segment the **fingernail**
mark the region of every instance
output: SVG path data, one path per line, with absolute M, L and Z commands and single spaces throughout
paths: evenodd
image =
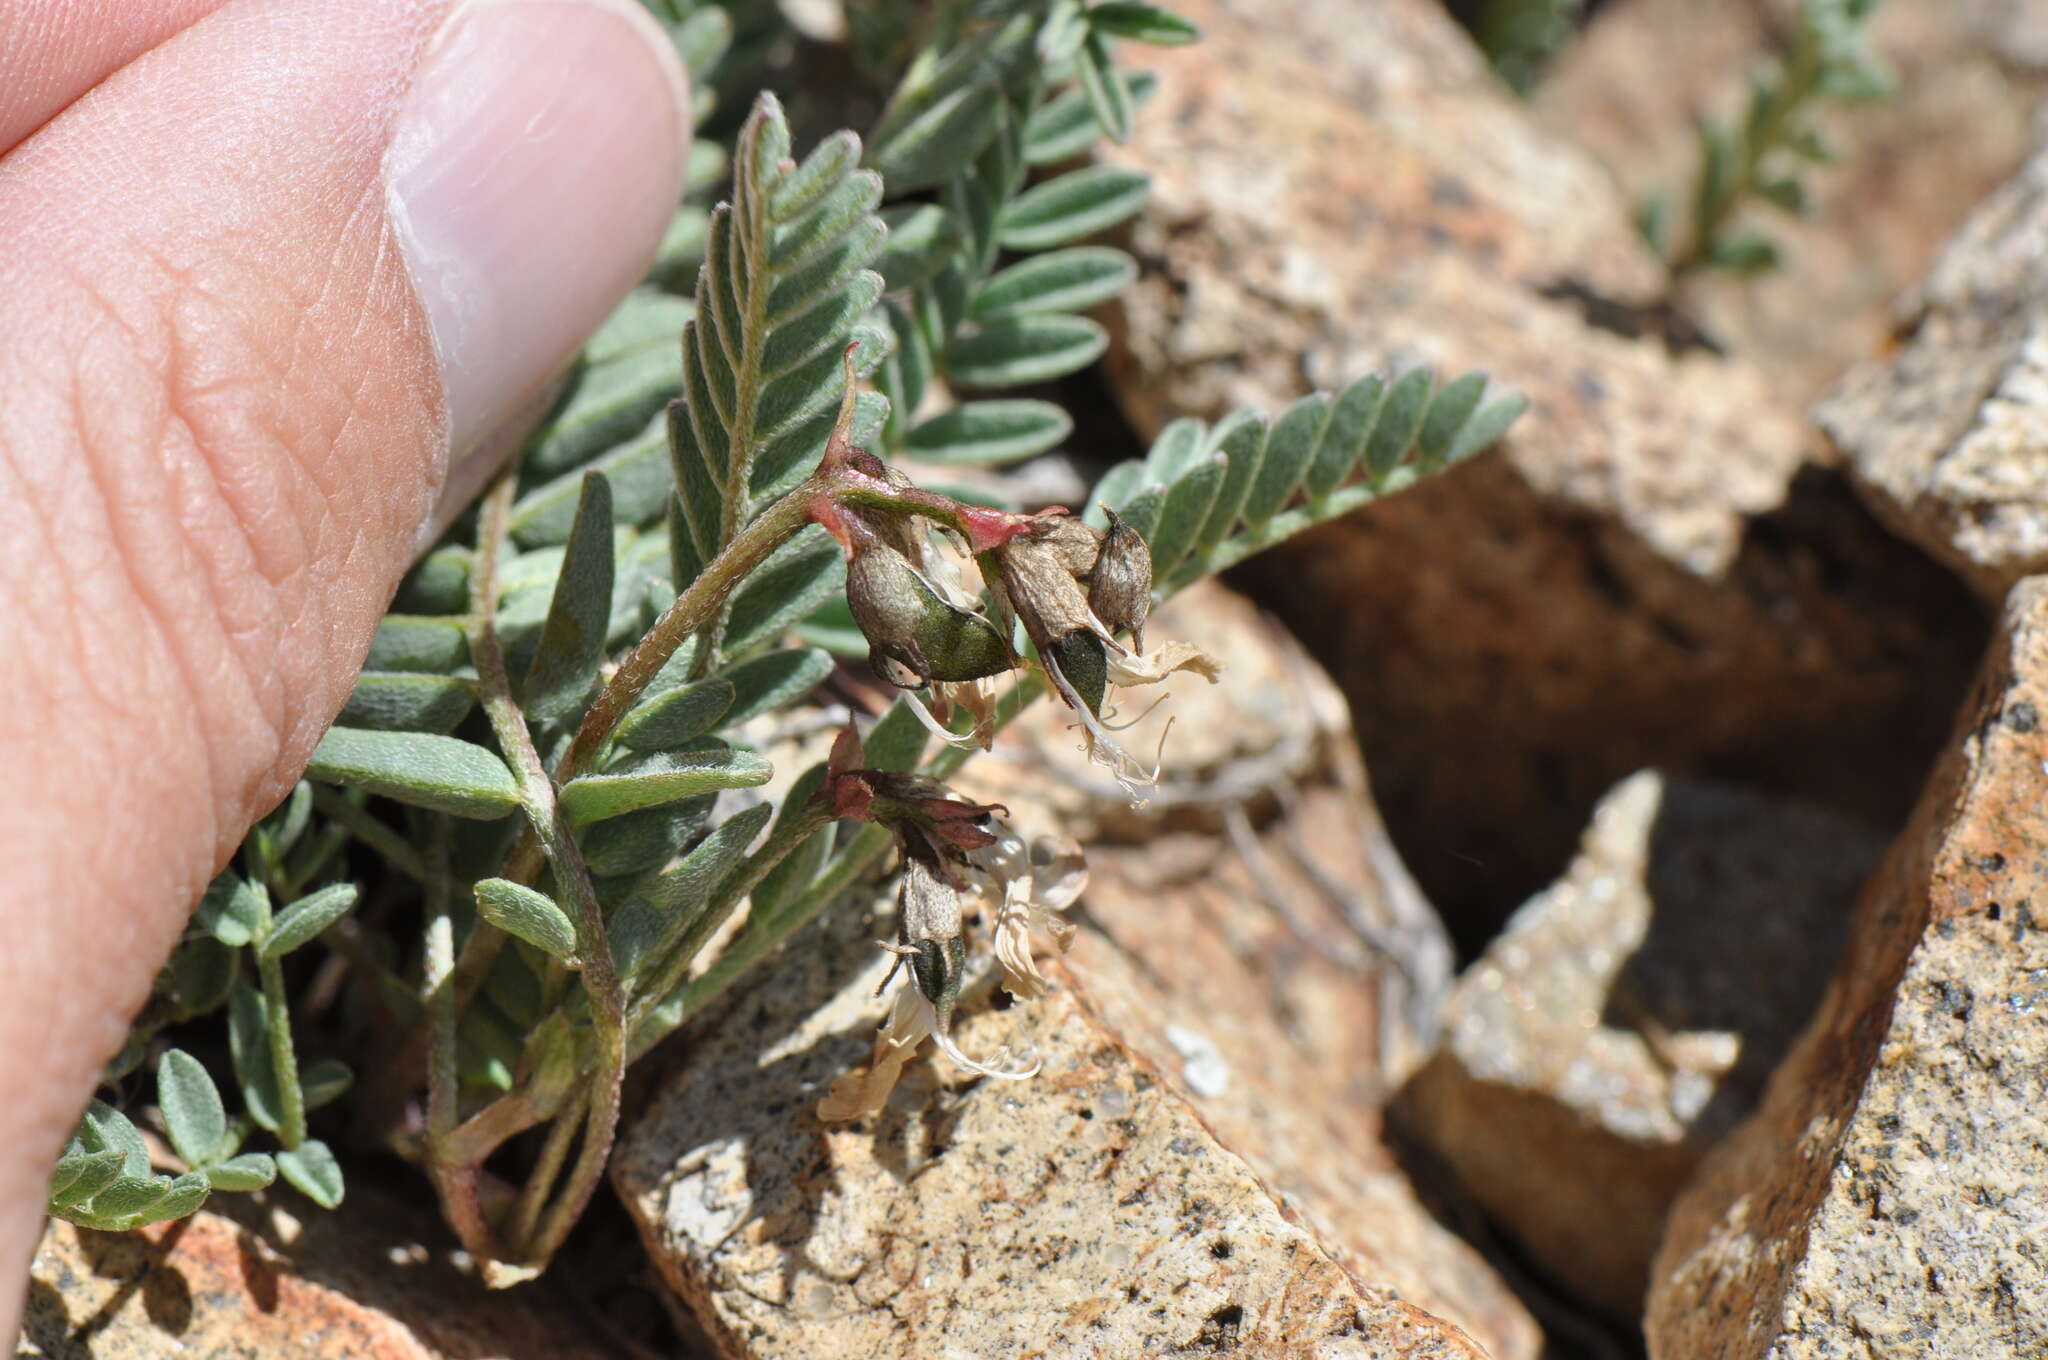
M 389 213 L 441 360 L 449 425 L 451 486 L 478 483 L 461 464 L 508 442 L 488 437 L 534 398 L 646 269 L 679 198 L 689 133 L 685 79 L 668 40 L 633 0 L 467 0 L 436 35 L 401 113 L 385 165 Z

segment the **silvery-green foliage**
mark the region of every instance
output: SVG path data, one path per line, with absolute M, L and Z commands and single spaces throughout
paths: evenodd
M 892 406 L 882 448 L 933 464 L 1005 465 L 1050 450 L 1067 438 L 1073 424 L 1060 404 L 1038 397 L 982 395 L 1055 380 L 1092 364 L 1108 344 L 1102 325 L 1081 313 L 1113 298 L 1136 276 L 1136 261 L 1114 246 L 1083 243 L 1133 216 L 1145 203 L 1149 180 L 1141 173 L 1103 164 L 1041 173 L 1083 155 L 1100 137 L 1127 140 L 1132 116 L 1155 82 L 1116 70 L 1109 54 L 1116 39 L 1185 43 L 1197 35 L 1185 21 L 1146 5 L 1038 0 L 986 6 L 944 46 L 929 49 L 901 80 L 869 141 L 869 163 L 881 170 L 893 196 L 919 192 L 920 198 L 884 210 L 892 234 L 879 266 L 889 292 L 883 309 L 896 343 L 876 382 Z M 927 398 L 940 389 L 953 395 L 934 410 Z
M 1212 426 L 1186 418 L 1164 428 L 1144 458 L 1123 463 L 1107 473 L 1093 494 L 1087 516 L 1100 526 L 1111 509 L 1148 540 L 1157 591 L 1165 595 L 1285 538 L 1433 475 L 1492 444 L 1525 408 L 1525 399 L 1514 393 L 1488 395 L 1486 377 L 1475 372 L 1436 387 L 1426 369 L 1413 369 L 1389 381 L 1370 374 L 1335 394 L 1307 395 L 1270 422 L 1255 412 L 1239 411 Z
M 1780 60 L 1752 74 L 1744 114 L 1737 120 L 1704 122 L 1700 128 L 1699 166 L 1682 206 L 1675 210 L 1669 195 L 1652 195 L 1639 206 L 1636 222 L 1643 239 L 1665 260 L 1674 278 L 1705 268 L 1752 275 L 1778 268 L 1781 256 L 1772 238 L 1746 223 L 1746 209 L 1758 205 L 1797 216 L 1806 213 L 1809 197 L 1802 175 L 1814 165 L 1832 164 L 1838 157 L 1812 120 L 1816 105 L 1869 103 L 1889 96 L 1892 79 L 1865 50 L 1865 25 L 1880 0 L 1804 0 L 1789 48 Z

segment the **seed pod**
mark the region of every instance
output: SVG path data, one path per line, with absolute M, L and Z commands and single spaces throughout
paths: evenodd
M 1088 599 L 1066 561 L 1072 554 L 1073 542 L 1021 536 L 992 551 L 1003 597 L 1041 652 L 1072 631 L 1090 626 Z
M 1143 630 L 1151 608 L 1152 564 L 1148 546 L 1143 537 L 1112 511 L 1106 511 L 1110 524 L 1093 567 L 1088 603 L 1098 618 L 1113 630 L 1128 629 L 1136 650 L 1143 652 Z
M 957 999 L 965 973 L 965 955 L 958 894 L 920 854 L 906 854 L 900 902 L 899 943 L 907 949 L 913 980 L 944 1023 Z
M 857 552 L 848 568 L 847 599 L 857 624 L 871 645 L 871 662 L 880 677 L 904 689 L 932 681 L 965 681 L 998 674 L 1010 667 L 1012 658 L 1002 637 L 986 619 L 949 604 L 900 552 L 884 543 L 870 543 Z

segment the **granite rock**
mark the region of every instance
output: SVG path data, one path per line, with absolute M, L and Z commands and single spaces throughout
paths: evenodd
M 1915 815 L 1864 896 L 1837 971 L 1814 1018 L 1773 1077 L 1758 1112 L 1718 1147 L 1675 1206 L 1653 1273 L 1646 1327 L 1652 1357 L 1669 1360 L 1712 1354 L 1742 1360 L 1905 1355 L 2007 1357 L 2048 1355 L 2048 1026 L 2048 729 L 2048 578 L 2030 577 L 2009 594 L 1996 647 Z
M 2020 577 L 2048 567 L 2048 284 L 2040 263 L 2048 246 L 2048 152 L 2043 152 L 1979 208 L 1949 246 L 1921 289 L 1897 353 L 1856 367 L 1816 412 L 1871 502 L 1888 521 L 1995 599 Z
M 308 1211 L 303 1222 L 280 1202 L 267 1208 L 237 1195 L 233 1218 L 207 1209 L 185 1220 L 125 1234 L 102 1233 L 52 1221 L 33 1259 L 18 1357 L 113 1360 L 269 1360 L 281 1356 L 362 1360 L 593 1360 L 617 1353 L 551 1289 L 492 1294 L 450 1259 L 444 1231 L 431 1213 L 355 1182 L 341 1212 Z
M 1394 1113 L 1404 1129 L 1433 1152 L 1533 1263 L 1618 1321 L 1639 1317 L 1650 1266 L 1670 1203 L 1707 1151 L 1755 1103 L 1771 1070 L 1815 1005 L 1836 957 L 1857 891 L 1883 849 L 1878 836 L 1835 815 L 1727 787 L 1645 771 L 1619 784 L 1598 806 L 1575 860 L 1561 879 L 1518 910 L 1503 932 L 1461 977 L 1446 1006 L 1442 1050 L 1405 1086 Z
M 1198 0 L 1187 8 L 1211 41 L 1140 54 L 1163 78 L 1130 145 L 1107 154 L 1153 174 L 1154 200 L 1129 233 L 1145 270 L 1112 321 L 1111 382 L 1141 436 L 1184 414 L 1213 417 L 1238 404 L 1276 410 L 1301 394 L 1395 363 L 1485 369 L 1532 400 L 1500 450 L 1253 559 L 1232 579 L 1292 625 L 1345 691 L 1395 842 L 1462 942 L 1477 948 L 1508 908 L 1556 877 L 1598 796 L 1632 771 L 1650 766 L 1720 775 L 1889 825 L 1902 817 L 1984 635 L 1966 590 L 1879 525 L 1838 474 L 1807 463 L 1823 444 L 1752 365 L 1596 325 L 1587 297 L 1647 306 L 1662 283 L 1627 224 L 1627 204 L 1591 162 L 1497 89 L 1438 6 L 1403 0 L 1297 20 L 1308 6 L 1286 0 Z M 1566 231 L 1562 203 L 1586 218 Z

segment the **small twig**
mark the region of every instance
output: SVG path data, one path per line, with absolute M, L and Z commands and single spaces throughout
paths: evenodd
M 401 872 L 423 884 L 429 882 L 429 871 L 414 847 L 388 825 L 372 815 L 353 798 L 340 790 L 316 783 L 312 785 L 314 807 Z

